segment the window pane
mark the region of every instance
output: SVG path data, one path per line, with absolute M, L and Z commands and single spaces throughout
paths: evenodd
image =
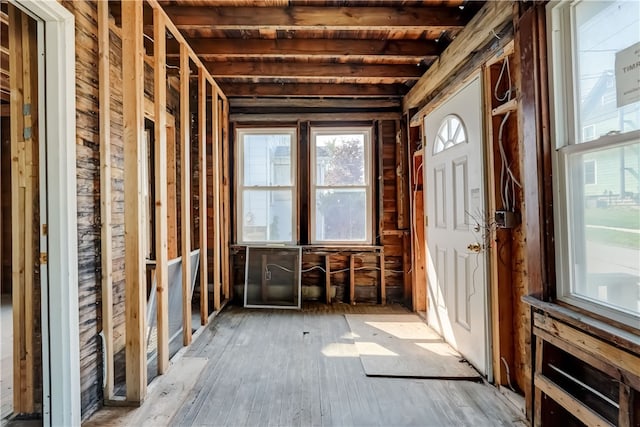
M 367 236 L 366 227 L 366 188 L 354 188 L 352 189 L 317 189 L 316 194 L 315 233 L 317 241 L 365 241 Z
M 579 105 L 578 114 L 579 142 L 586 142 L 611 132 L 625 133 L 634 130 L 640 129 L 640 102 L 636 102 L 617 108 L 615 62 L 616 56 L 621 50 L 635 46 L 640 50 L 640 2 L 620 0 L 617 1 L 582 1 L 575 6 L 575 16 L 576 26 L 574 34 L 577 50 L 575 54 L 577 69 L 576 88 Z M 628 65 L 633 65 L 633 61 Z
M 291 134 L 244 134 L 243 139 L 244 161 L 244 186 L 275 186 L 279 185 L 288 186 L 292 185 L 291 160 Z
M 242 241 L 249 242 L 292 241 L 292 189 L 285 190 L 245 190 L 243 196 L 242 229 Z
M 363 133 L 358 134 L 326 135 L 316 135 L 315 141 L 316 145 L 315 149 L 316 155 L 315 161 L 316 169 L 316 185 L 322 186 L 341 185 L 365 185 L 365 137 Z
M 590 153 L 574 155 L 570 160 L 570 175 L 572 195 L 570 218 L 573 222 L 570 226 L 572 250 L 573 276 L 572 293 L 636 313 L 640 313 L 640 149 L 640 142 L 629 145 L 609 148 Z

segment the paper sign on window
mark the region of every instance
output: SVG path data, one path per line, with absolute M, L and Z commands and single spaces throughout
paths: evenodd
M 640 101 L 640 42 L 635 44 L 616 53 L 615 58 L 615 67 L 617 106 L 619 108 L 635 102 Z

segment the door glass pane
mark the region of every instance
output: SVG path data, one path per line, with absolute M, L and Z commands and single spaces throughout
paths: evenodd
M 242 241 L 247 242 L 271 242 L 292 241 L 292 189 L 280 189 L 278 190 L 245 190 L 243 196 L 242 229 Z
M 624 133 L 634 130 L 640 129 L 640 101 L 622 105 L 617 89 L 618 84 L 625 91 L 633 90 L 627 84 L 623 83 L 625 75 L 635 75 L 635 88 L 637 88 L 637 78 L 639 71 L 637 67 L 638 53 L 633 53 L 640 49 L 640 2 L 619 0 L 617 1 L 581 1 L 575 7 L 575 22 L 574 37 L 577 49 L 575 55 L 577 74 L 575 80 L 578 106 L 578 142 L 586 142 L 609 133 Z M 616 56 L 620 62 L 616 68 Z
M 367 236 L 366 229 L 367 225 L 366 206 L 366 188 L 361 188 L 340 189 L 317 189 L 316 196 L 315 233 L 317 241 L 365 241 Z
M 570 177 L 572 194 L 570 218 L 570 229 L 572 246 L 573 286 L 572 292 L 580 296 L 635 313 L 640 313 L 640 142 L 573 156 L 570 160 Z
M 330 186 L 365 185 L 365 135 L 361 133 L 359 134 L 321 135 L 317 135 L 315 139 L 316 147 L 315 165 L 316 169 L 316 185 L 323 186 Z
M 243 138 L 244 162 L 244 186 L 292 186 L 291 155 L 291 134 L 245 134 Z

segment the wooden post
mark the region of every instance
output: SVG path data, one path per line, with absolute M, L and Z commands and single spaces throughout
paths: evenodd
M 33 142 L 32 137 L 38 135 L 33 126 L 32 114 L 37 114 L 37 97 L 36 88 L 31 86 L 34 79 L 31 54 L 31 49 L 35 48 L 29 29 L 29 19 L 13 6 L 9 5 L 10 90 L 11 94 L 10 112 L 12 120 L 10 124 L 11 142 L 11 206 L 12 250 L 13 364 L 13 410 L 17 413 L 30 413 L 34 411 L 34 355 L 33 330 L 34 326 L 33 291 L 33 269 L 35 265 L 32 226 L 36 220 L 34 213 L 35 179 L 37 175 L 37 166 L 34 162 Z
M 222 187 L 223 191 L 222 198 L 223 213 L 222 232 L 222 264 L 224 295 L 230 296 L 230 280 L 231 282 L 229 247 L 231 227 L 230 188 L 230 166 L 231 158 L 230 153 L 228 120 L 229 108 L 227 100 L 221 100 L 221 107 L 222 119 L 220 124 L 220 128 L 222 137 L 222 168 L 223 173 L 222 180 Z
M 167 205 L 168 249 L 168 258 L 171 260 L 178 258 L 178 225 L 177 190 L 178 186 L 177 165 L 177 158 L 176 127 L 174 122 L 173 126 L 168 126 L 166 130 L 167 158 L 166 170 L 167 172 Z
M 218 95 L 217 90 L 213 88 L 211 109 L 212 107 L 212 143 L 213 167 L 215 171 L 213 175 L 214 179 L 213 187 L 214 191 L 213 201 L 215 242 L 213 250 L 214 288 L 214 310 L 218 311 L 220 308 L 220 294 L 221 288 L 220 284 L 221 272 L 221 220 L 220 216 L 221 212 L 221 179 L 220 179 L 222 167 L 220 160 L 220 145 L 221 141 L 220 134 L 220 116 L 218 108 Z
M 208 225 L 207 216 L 207 179 L 206 132 L 207 128 L 206 119 L 206 103 L 207 83 L 205 73 L 205 68 L 199 68 L 198 83 L 198 94 L 199 138 L 200 146 L 198 151 L 199 155 L 200 190 L 199 199 L 200 225 L 199 229 L 200 247 L 200 309 L 201 325 L 206 325 L 208 318 L 208 264 L 207 231 Z
M 326 301 L 327 305 L 332 303 L 331 292 L 331 279 L 330 254 L 327 253 L 325 256 L 325 287 Z
M 157 328 L 158 374 L 164 374 L 169 366 L 169 327 L 168 323 L 169 313 L 168 290 L 168 200 L 167 169 L 172 169 L 168 165 L 166 101 L 167 97 L 166 68 L 166 28 L 163 15 L 159 9 L 154 9 L 154 92 L 155 142 L 155 227 L 156 237 L 155 242 L 156 262 L 155 275 L 157 294 Z
M 380 269 L 380 281 L 381 299 L 381 303 L 382 305 L 386 305 L 386 289 L 385 266 L 385 256 L 383 252 L 382 251 L 379 255 Z
M 102 276 L 101 280 L 102 292 L 102 329 L 105 345 L 105 375 L 104 397 L 107 401 L 113 398 L 114 377 L 113 338 L 113 308 L 112 275 L 113 269 L 112 246 L 111 160 L 110 123 L 110 103 L 111 99 L 110 88 L 110 63 L 109 50 L 110 46 L 109 31 L 109 6 L 107 1 L 99 1 L 97 5 L 98 9 L 98 43 L 99 65 L 100 155 L 100 164 L 101 226 L 101 260 Z
M 182 198 L 181 207 L 182 266 L 183 314 L 183 342 L 185 346 L 191 344 L 191 264 L 190 260 L 191 244 L 190 238 L 191 234 L 191 207 L 192 201 L 190 183 L 191 178 L 190 155 L 190 131 L 189 90 L 190 67 L 188 50 L 186 43 L 180 43 L 180 133 L 181 155 L 181 194 Z
M 146 366 L 145 324 L 146 292 L 144 255 L 142 251 L 142 233 L 144 226 L 141 222 L 142 212 L 140 164 L 142 160 L 140 156 L 141 146 L 144 142 L 144 126 L 143 109 L 144 87 L 143 2 L 122 2 L 122 38 L 123 70 L 124 160 L 125 226 L 125 307 L 126 329 L 126 399 L 133 402 L 141 402 L 145 399 L 147 371 Z
M 354 270 L 355 262 L 355 257 L 352 253 L 349 257 L 349 275 L 350 279 L 349 283 L 350 285 L 349 289 L 350 295 L 350 303 L 351 305 L 355 305 L 355 268 Z

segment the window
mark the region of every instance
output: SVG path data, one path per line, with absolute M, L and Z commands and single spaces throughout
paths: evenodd
M 311 187 L 310 191 L 311 207 L 311 243 L 372 243 L 372 223 L 370 150 L 371 128 L 311 128 Z
M 238 214 L 237 221 L 237 239 L 239 243 L 294 243 L 296 222 L 295 210 L 296 202 L 295 192 L 296 184 L 296 147 L 297 141 L 295 128 L 274 128 L 246 129 L 242 128 L 236 131 L 236 141 L 237 175 L 236 173 Z
M 556 147 L 554 158 L 554 173 L 558 282 L 558 299 L 640 329 L 640 102 L 636 65 L 640 48 L 640 2 L 614 1 L 551 2 L 548 7 L 550 28 L 551 94 L 553 113 L 553 128 Z M 630 70 L 636 77 L 630 85 L 625 75 Z
M 597 174 L 596 164 L 596 160 L 595 159 L 591 160 L 584 160 L 584 185 L 594 185 L 597 183 L 596 172 Z
M 455 115 L 449 115 L 443 119 L 443 120 L 438 131 L 434 145 L 434 154 L 439 153 L 458 144 L 467 142 L 467 137 L 464 125 L 461 119 Z

